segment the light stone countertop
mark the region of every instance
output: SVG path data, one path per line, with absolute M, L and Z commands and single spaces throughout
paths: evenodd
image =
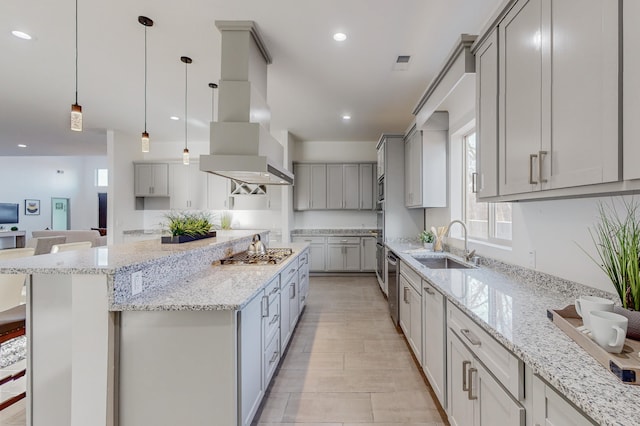
M 304 229 L 296 229 L 290 232 L 292 237 L 303 236 L 376 236 L 371 234 L 377 233 L 377 230 L 372 228 L 340 228 L 332 229 L 326 228 L 314 229 L 306 228 Z
M 387 243 L 388 247 L 425 279 L 442 292 L 448 300 L 467 314 L 498 341 L 517 356 L 536 373 L 598 423 L 606 425 L 638 425 L 640 421 L 640 387 L 623 383 L 588 354 L 547 318 L 547 309 L 558 309 L 574 303 L 575 297 L 584 294 L 603 295 L 601 291 L 577 284 L 570 286 L 558 279 L 557 287 L 552 280 L 531 280 L 515 266 L 512 274 L 503 273 L 484 267 L 473 269 L 428 269 L 412 257 L 443 256 L 419 248 L 414 244 Z M 618 296 L 609 294 L 612 299 Z
M 111 310 L 122 311 L 212 310 L 240 310 L 262 289 L 274 279 L 280 272 L 288 267 L 308 247 L 308 243 L 290 243 L 286 244 L 278 243 L 277 248 L 292 248 L 293 254 L 279 264 L 261 265 L 213 265 L 193 275 L 180 279 L 178 283 L 170 283 L 129 299 L 127 303 L 115 304 Z

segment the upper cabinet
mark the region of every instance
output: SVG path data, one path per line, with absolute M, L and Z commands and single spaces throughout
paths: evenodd
M 137 197 L 169 197 L 169 181 L 168 164 L 152 163 L 134 163 L 134 195 Z
M 624 89 L 623 104 L 623 127 L 624 153 L 623 176 L 625 180 L 640 179 L 640 169 L 637 165 L 637 160 L 640 156 L 640 145 L 637 141 L 640 130 L 640 85 L 638 74 L 640 67 L 640 51 L 634 41 L 637 40 L 637 24 L 640 20 L 640 2 L 633 0 L 625 0 L 623 7 L 624 11 L 623 20 L 623 39 L 628 42 L 623 43 L 623 85 Z
M 434 112 L 421 130 L 414 128 L 405 138 L 405 205 L 409 208 L 443 207 L 447 205 L 446 189 L 447 183 L 447 160 L 446 147 L 448 139 L 448 112 Z
M 200 171 L 198 163 L 192 163 L 188 166 L 180 163 L 173 163 L 169 165 L 169 183 L 170 207 L 173 209 L 203 209 L 207 208 L 207 173 Z
M 480 162 L 479 197 L 505 196 L 618 181 L 620 177 L 620 162 L 618 67 L 619 24 L 618 2 L 594 0 L 520 0 L 507 12 L 494 29 L 475 46 L 477 81 L 477 118 Z M 497 113 L 498 166 L 492 164 L 495 157 L 495 110 Z M 496 38 L 497 42 L 498 83 L 496 87 Z M 493 185 L 496 176 L 497 171 L 498 182 L 497 193 Z
M 374 201 L 374 184 L 373 163 L 360 163 L 310 164 L 297 163 L 293 165 L 296 178 L 296 183 L 294 187 L 294 210 L 323 210 L 327 209 L 336 210 L 373 210 L 375 206 Z

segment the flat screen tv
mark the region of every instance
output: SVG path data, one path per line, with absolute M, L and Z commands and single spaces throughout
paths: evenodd
M 19 221 L 19 204 L 4 203 L 0 203 L 0 224 L 17 224 Z

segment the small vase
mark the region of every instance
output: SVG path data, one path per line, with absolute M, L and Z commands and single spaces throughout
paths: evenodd
M 436 238 L 434 243 L 433 244 L 433 251 L 438 252 L 439 252 L 443 251 L 442 244 L 442 239 L 438 238 Z
M 634 311 L 623 308 L 624 307 L 614 306 L 614 312 L 621 315 L 626 317 L 628 320 L 627 334 L 627 338 L 635 340 L 640 340 L 640 311 Z
M 433 251 L 433 243 L 431 243 L 423 242 L 423 246 L 426 250 Z

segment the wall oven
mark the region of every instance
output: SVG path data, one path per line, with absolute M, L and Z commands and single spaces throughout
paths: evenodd
M 382 203 L 383 202 L 385 197 L 384 190 L 384 176 L 383 176 L 379 178 L 377 188 L 377 199 L 378 203 Z

